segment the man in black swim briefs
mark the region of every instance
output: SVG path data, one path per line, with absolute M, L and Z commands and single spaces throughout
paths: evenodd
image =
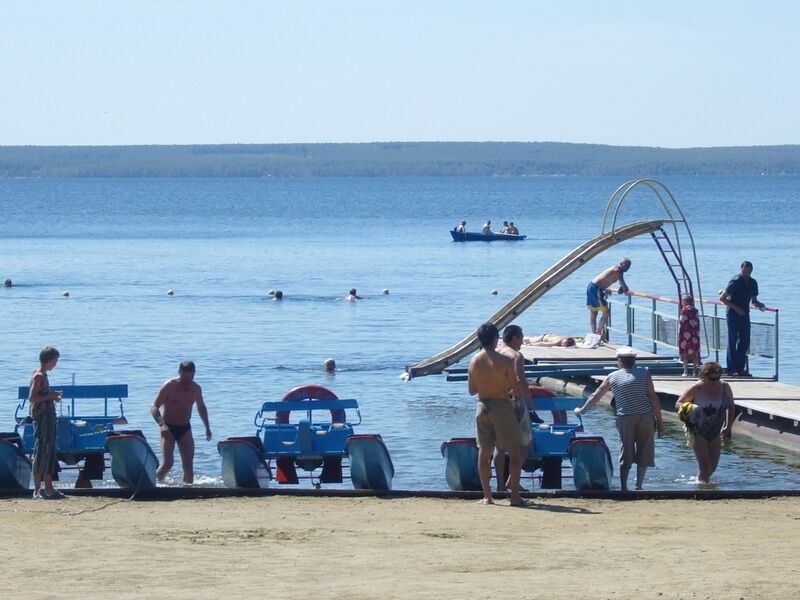
M 195 446 L 190 423 L 192 408 L 196 403 L 198 412 L 205 426 L 206 440 L 212 439 L 207 410 L 203 399 L 201 387 L 194 382 L 195 366 L 192 361 L 182 361 L 179 367 L 179 376 L 169 380 L 162 385 L 151 407 L 151 414 L 161 429 L 162 463 L 156 474 L 159 481 L 163 480 L 174 464 L 174 451 L 176 443 L 181 456 L 184 483 L 192 483 L 194 478 L 193 469 L 193 462 Z

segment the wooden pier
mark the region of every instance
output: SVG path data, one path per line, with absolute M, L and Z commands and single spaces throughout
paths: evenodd
M 749 378 L 722 378 L 731 385 L 737 409 L 737 418 L 733 430 L 733 435 L 742 435 L 757 441 L 777 446 L 794 451 L 800 451 L 800 387 L 785 384 L 771 379 Z M 544 369 L 546 365 L 552 365 L 554 370 L 563 369 L 566 376 L 570 369 L 579 365 L 594 365 L 595 374 L 576 377 L 562 377 L 550 372 L 538 382 L 570 393 L 588 395 L 607 376 L 601 372 L 615 370 L 617 345 L 609 344 L 594 349 L 551 347 L 523 346 L 521 350 L 526 359 L 536 368 Z M 653 374 L 655 389 L 662 401 L 662 409 L 665 415 L 676 415 L 674 405 L 680 395 L 695 378 L 679 376 L 681 368 L 676 360 L 676 374 Z M 646 367 L 648 362 L 661 365 L 668 357 L 638 350 L 637 363 Z M 531 377 L 537 373 L 529 366 Z M 609 396 L 603 403 L 611 403 Z

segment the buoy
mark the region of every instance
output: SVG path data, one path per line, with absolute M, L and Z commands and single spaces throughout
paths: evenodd
M 270 296 L 274 296 L 275 294 L 275 290 L 271 289 L 268 291 L 268 295 Z
M 336 367 L 335 359 L 331 358 L 327 358 L 323 363 L 323 370 L 327 372 L 334 372 Z
M 166 292 L 166 294 L 169 296 L 173 296 L 174 294 L 174 290 L 171 289 Z
M 497 295 L 498 293 L 499 292 L 495 289 L 494 289 L 490 291 L 492 295 Z
M 382 290 L 382 294 L 384 295 L 388 295 L 389 294 L 389 290 L 385 288 Z
M 69 297 L 70 295 L 69 291 L 64 291 L 62 294 L 63 297 Z

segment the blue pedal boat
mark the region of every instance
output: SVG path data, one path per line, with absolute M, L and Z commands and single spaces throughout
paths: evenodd
M 156 487 L 156 471 L 159 465 L 159 460 L 143 434 L 140 430 L 110 432 L 106 439 L 106 447 L 111 457 L 111 475 L 121 488 L 138 490 Z
M 128 424 L 124 414 L 123 399 L 128 397 L 128 385 L 81 385 L 51 386 L 52 390 L 62 391 L 62 400 L 55 405 L 58 412 L 56 424 L 56 471 L 53 475 L 54 480 L 58 480 L 58 473 L 61 469 L 59 462 L 72 466 L 82 462 L 75 485 L 77 488 L 92 487 L 91 480 L 102 479 L 105 470 L 106 438 L 116 425 Z M 24 453 L 28 455 L 32 454 L 34 444 L 32 419 L 27 415 L 29 387 L 18 387 L 18 405 L 15 412 L 15 432 L 20 436 Z M 84 404 L 88 402 L 102 403 L 102 411 L 98 410 L 94 413 L 78 412 L 77 402 Z M 118 410 L 114 411 L 110 405 L 117 404 Z
M 32 472 L 32 465 L 31 460 L 25 452 L 21 437 L 16 432 L 1 432 L 0 437 L 0 489 L 7 490 L 29 490 Z
M 379 435 L 355 435 L 354 426 L 361 424 L 361 416 L 356 399 L 339 399 L 330 389 L 317 385 L 304 385 L 290 390 L 281 401 L 264 403 L 255 416 L 256 437 L 232 437 L 218 443 L 218 450 L 222 458 L 222 477 L 226 487 L 263 488 L 274 478 L 279 484 L 297 484 L 301 479 L 310 479 L 315 486 L 343 482 L 345 468 L 349 467 L 349 475 L 355 489 L 390 490 L 394 470 L 388 451 Z M 358 420 L 349 418 L 354 412 Z
M 583 405 L 583 398 L 558 397 L 548 390 L 531 385 L 533 406 L 540 414 L 549 411 L 552 416 L 552 423 L 532 423 L 532 442 L 523 467 L 523 472 L 532 473 L 541 470 L 541 489 L 561 489 L 563 459 L 569 456 L 570 445 L 583 430 L 582 418 L 578 415 L 578 422 L 570 422 L 568 415 L 573 414 L 573 409 Z M 477 464 L 478 451 L 475 438 L 452 438 L 442 444 L 441 451 L 445 461 L 445 476 L 449 489 L 456 490 L 481 490 Z M 581 461 L 578 468 L 583 472 L 588 472 L 590 477 L 600 477 L 596 472 L 598 466 L 591 462 Z

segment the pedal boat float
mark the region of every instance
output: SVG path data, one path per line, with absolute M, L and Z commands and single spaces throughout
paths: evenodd
M 106 439 L 106 446 L 111 458 L 111 475 L 120 487 L 126 489 L 151 489 L 156 487 L 156 471 L 159 465 L 159 460 L 143 434 L 140 430 L 110 432 Z

